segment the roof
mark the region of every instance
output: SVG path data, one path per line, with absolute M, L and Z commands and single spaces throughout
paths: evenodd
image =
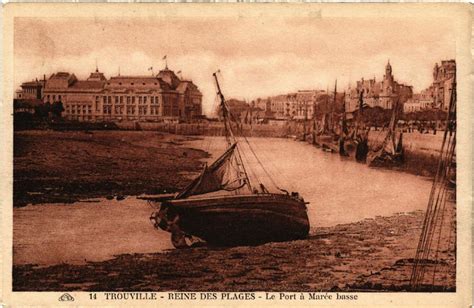
M 183 93 L 189 88 L 189 82 L 185 81 L 184 81 L 180 82 L 180 83 L 176 89 L 178 92 Z
M 152 88 L 159 89 L 168 90 L 171 88 L 164 81 L 159 78 L 152 76 L 116 76 L 109 79 L 106 84 L 106 88 L 118 88 L 135 89 Z
M 104 88 L 105 82 L 97 81 L 76 81 L 76 82 L 72 84 L 69 88 L 69 89 L 86 90 L 95 90 Z
M 29 82 L 25 82 L 21 84 L 21 87 L 34 87 L 43 86 L 44 82 L 45 81 L 33 81 Z
M 167 68 L 163 70 L 162 70 L 158 73 L 156 77 L 161 79 L 166 82 L 169 86 L 174 89 L 175 88 L 180 84 L 180 80 L 173 71 L 172 71 Z
M 187 91 L 185 90 L 195 91 L 199 91 L 200 94 L 200 92 L 195 84 L 191 81 L 187 80 L 184 80 L 180 82 L 176 89 L 179 93 L 183 93 Z
M 91 73 L 87 80 L 94 81 L 106 81 L 106 78 L 103 73 L 96 70 L 95 72 Z

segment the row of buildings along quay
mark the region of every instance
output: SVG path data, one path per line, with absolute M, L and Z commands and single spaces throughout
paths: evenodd
M 430 86 L 419 93 L 414 93 L 412 86 L 401 83 L 397 81 L 392 70 L 392 65 L 388 61 L 385 67 L 385 74 L 378 81 L 376 77 L 369 79 L 362 78 L 356 82 L 354 86 L 350 85 L 344 89 L 338 87 L 336 100 L 332 87 L 325 90 L 304 90 L 263 98 L 258 98 L 248 103 L 241 101 L 233 101 L 234 109 L 241 111 L 241 119 L 251 114 L 246 110 L 245 105 L 251 106 L 253 118 L 257 114 L 271 116 L 275 119 L 291 119 L 300 120 L 313 118 L 313 114 L 318 106 L 325 105 L 327 111 L 327 105 L 335 101 L 337 105 L 344 105 L 345 113 L 352 114 L 357 111 L 359 107 L 360 94 L 362 93 L 364 107 L 386 109 L 392 109 L 398 99 L 403 108 L 403 113 L 411 113 L 432 110 L 439 110 L 446 111 L 449 105 L 450 95 L 455 80 L 456 66 L 455 60 L 444 60 L 435 64 L 433 70 L 433 80 Z
M 97 69 L 85 80 L 78 80 L 74 73 L 62 72 L 54 73 L 48 78 L 23 83 L 16 94 L 16 101 L 24 103 L 17 106 L 25 106 L 61 102 L 64 109 L 62 116 L 71 120 L 98 122 L 103 121 L 114 121 L 191 122 L 197 119 L 202 119 L 202 94 L 197 86 L 192 81 L 179 78 L 174 72 L 167 67 L 154 76 L 115 76 L 108 79 Z M 241 120 L 251 116 L 250 121 L 257 123 L 287 120 L 300 120 L 312 118 L 316 107 L 336 101 L 344 105 L 345 112 L 351 114 L 358 110 L 361 92 L 365 106 L 372 108 L 391 109 L 398 100 L 403 107 L 403 112 L 410 113 L 428 110 L 447 110 L 456 72 L 456 60 L 444 60 L 433 67 L 433 80 L 430 86 L 418 93 L 414 93 L 412 86 L 401 83 L 395 78 L 392 66 L 388 60 L 382 79 L 360 79 L 354 86 L 350 85 L 344 89 L 338 89 L 336 99 L 328 99 L 334 95 L 333 89 L 321 90 L 304 90 L 258 99 L 248 102 L 232 99 L 228 102 L 233 113 Z
M 138 121 L 189 121 L 202 115 L 202 94 L 198 88 L 192 81 L 180 79 L 174 72 L 167 67 L 154 76 L 115 76 L 108 79 L 98 68 L 85 80 L 79 80 L 73 73 L 65 72 L 58 72 L 51 75 L 47 80 L 45 75 L 42 80 L 37 80 L 23 83 L 20 90 L 16 92 L 17 99 L 27 102 L 39 104 L 52 104 L 56 102 L 61 102 L 64 108 L 63 117 L 71 120 L 88 121 L 121 121 L 125 120 Z

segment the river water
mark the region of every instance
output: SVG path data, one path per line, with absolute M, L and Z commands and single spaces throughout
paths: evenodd
M 377 216 L 388 216 L 398 212 L 407 212 L 426 208 L 431 187 L 431 182 L 425 178 L 395 171 L 371 168 L 334 154 L 324 152 L 308 144 L 287 139 L 267 138 L 250 138 L 250 145 L 258 157 L 258 162 L 251 154 L 248 145 L 242 142 L 242 154 L 251 178 L 255 183 L 257 178 L 271 190 L 276 185 L 289 191 L 297 191 L 309 203 L 308 210 L 312 233 L 317 228 L 358 221 Z M 168 233 L 154 229 L 148 218 L 154 210 L 147 202 L 133 197 L 129 197 L 122 201 L 101 199 L 64 205 L 56 204 L 30 205 L 22 208 L 14 208 L 14 264 L 30 263 L 46 265 L 62 263 L 80 263 L 105 260 L 119 254 L 148 253 L 172 249 Z M 193 141 L 188 143 L 193 147 L 208 151 L 212 156 L 209 161 L 215 158 L 225 150 L 226 143 L 222 137 L 207 137 L 203 140 Z M 259 161 L 263 165 L 266 172 L 260 167 Z

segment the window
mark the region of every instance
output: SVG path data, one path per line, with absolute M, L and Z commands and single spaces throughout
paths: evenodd
M 132 85 L 134 85 L 133 81 L 131 84 Z
M 135 104 L 135 97 L 133 95 L 132 100 L 132 104 Z
M 142 104 L 142 98 L 140 95 L 138 98 L 138 103 L 141 104 Z
M 146 104 L 147 102 L 147 97 L 145 95 L 143 103 Z

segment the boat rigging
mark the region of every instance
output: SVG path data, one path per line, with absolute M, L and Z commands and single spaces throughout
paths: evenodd
M 309 232 L 309 223 L 307 212 L 306 203 L 297 192 L 290 193 L 277 185 L 256 154 L 253 148 L 231 113 L 221 89 L 216 72 L 213 76 L 215 81 L 224 123 L 227 148 L 210 166 L 205 165 L 200 175 L 193 180 L 187 187 L 173 198 L 163 201 L 158 212 L 153 213 L 150 218 L 156 227 L 170 232 L 173 245 L 177 248 L 189 247 L 186 238 L 197 237 L 212 245 L 221 246 L 254 245 L 274 241 L 285 241 L 305 238 Z M 246 167 L 243 158 L 245 154 L 241 147 L 241 142 L 237 139 L 236 132 L 240 135 L 261 168 L 277 189 L 278 193 L 270 192 L 259 179 L 256 173 Z M 248 171 L 253 172 L 255 179 L 251 181 Z M 234 131 L 233 123 L 238 131 Z

